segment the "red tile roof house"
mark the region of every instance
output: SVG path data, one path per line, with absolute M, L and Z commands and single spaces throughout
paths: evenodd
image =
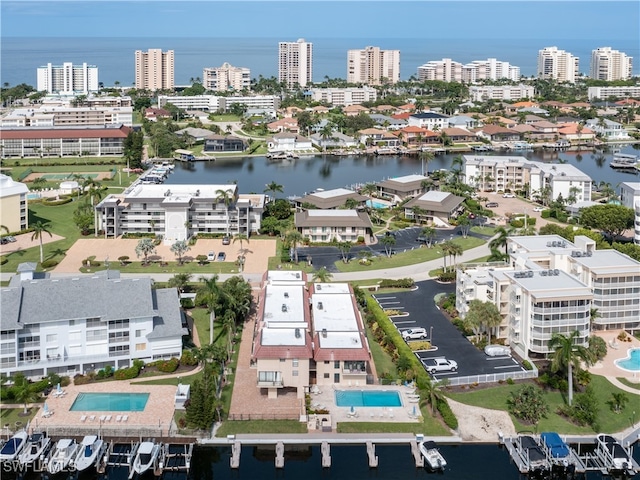
M 293 133 L 299 133 L 298 120 L 295 118 L 283 118 L 267 124 L 268 130 L 274 133 L 287 131 Z
M 384 130 L 369 128 L 357 132 L 360 138 L 360 143 L 367 145 L 382 147 L 395 147 L 400 146 L 400 140 L 394 135 Z
M 415 111 L 415 105 L 412 103 L 408 103 L 397 107 L 397 109 L 400 113 L 401 112 L 411 113 Z M 428 106 L 426 109 L 428 110 Z
M 26 128 L 0 128 L 0 143 L 3 157 L 39 157 L 43 154 L 50 156 L 77 156 L 81 155 L 102 156 L 115 156 L 123 154 L 123 142 L 132 130 L 132 128 L 123 125 L 115 127 L 49 128 L 30 127 Z
M 595 132 L 587 127 L 582 126 L 581 130 L 577 129 L 579 124 L 575 123 L 568 123 L 559 125 L 558 134 L 561 138 L 571 142 L 575 141 L 579 142 L 593 140 L 595 137 Z
M 380 113 L 396 113 L 397 109 L 392 105 L 377 105 L 379 106 L 372 107 L 372 110 L 377 112 Z
M 425 128 L 414 126 L 407 126 L 397 131 L 396 133 L 401 140 L 405 143 L 407 147 L 418 147 L 427 144 L 435 144 L 439 142 L 439 135 L 436 133 Z
M 521 140 L 521 134 L 514 130 L 496 125 L 486 125 L 482 129 L 477 130 L 477 135 L 483 138 L 485 138 L 491 141 L 516 141 Z
M 155 121 L 160 118 L 172 118 L 171 112 L 167 110 L 160 108 L 155 108 L 149 107 L 144 110 L 144 116 L 147 120 Z
M 529 124 L 534 127 L 536 130 L 530 133 L 531 139 L 535 141 L 538 140 L 554 140 L 558 134 L 558 125 L 554 123 L 544 120 L 535 122 Z
M 360 114 L 361 113 L 369 113 L 369 109 L 361 105 L 349 105 L 343 108 L 343 113 L 347 116 L 356 116 Z

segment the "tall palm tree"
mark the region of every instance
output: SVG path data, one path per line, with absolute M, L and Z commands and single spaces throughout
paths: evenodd
M 441 246 L 443 253 L 444 268 L 443 271 L 447 272 L 447 264 L 446 260 L 447 256 L 451 256 L 453 251 L 457 246 L 451 240 L 447 240 L 441 244 Z
M 443 393 L 442 387 L 448 383 L 446 379 L 438 382 L 431 380 L 420 386 L 419 392 L 421 405 L 430 405 L 431 413 L 434 414 L 438 402 L 445 400 L 444 391 Z
M 549 342 L 549 348 L 553 350 L 551 366 L 552 371 L 566 370 L 568 383 L 568 403 L 571 407 L 573 398 L 573 368 L 580 369 L 580 361 L 584 362 L 588 365 L 592 364 L 593 360 L 591 352 L 584 346 L 575 344 L 575 340 L 581 333 L 577 330 L 567 336 L 555 332 Z
M 43 255 L 43 237 L 44 233 L 48 233 L 51 238 L 52 234 L 49 230 L 49 224 L 39 220 L 34 224 L 32 225 L 33 231 L 31 238 L 31 240 L 39 240 L 40 260 L 41 264 L 44 260 Z
M 223 296 L 223 291 L 221 287 L 218 283 L 218 274 L 214 274 L 208 278 L 203 276 L 199 279 L 202 284 L 199 289 L 199 294 L 202 295 L 204 302 L 210 315 L 209 329 L 210 329 L 209 343 L 212 345 L 213 341 L 214 323 L 216 318 L 215 309 L 219 299 Z
M 312 278 L 313 282 L 324 283 L 331 281 L 332 277 L 332 273 L 327 270 L 324 266 L 319 269 L 315 271 Z
M 297 246 L 303 241 L 303 237 L 301 233 L 297 230 L 291 230 L 287 232 L 286 231 L 284 240 L 293 250 L 296 265 L 298 262 L 298 251 Z
M 233 193 L 231 190 L 217 189 L 215 193 L 216 197 L 216 201 L 220 202 L 224 204 L 226 209 L 226 234 L 229 235 L 230 218 L 229 213 L 229 207 L 233 200 Z
M 185 290 L 184 289 L 191 279 L 192 275 L 189 273 L 176 273 L 168 282 L 168 286 L 173 288 L 177 288 L 178 292 L 181 293 Z
M 277 193 L 282 193 L 283 191 L 283 186 L 279 184 L 274 181 L 272 181 L 264 186 L 266 187 L 264 191 L 266 193 L 271 192 L 275 195 Z
M 435 228 L 430 226 L 427 226 L 422 228 L 421 233 L 426 239 L 427 243 L 427 245 L 430 249 L 433 245 L 433 241 L 436 239 L 437 232 Z
M 428 172 L 428 164 L 435 159 L 435 155 L 433 152 L 429 151 L 420 151 L 419 156 L 420 161 L 421 159 L 422 170 L 422 174 L 423 176 L 427 174 Z

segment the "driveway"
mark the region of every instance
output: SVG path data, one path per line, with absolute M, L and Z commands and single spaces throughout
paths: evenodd
M 298 248 L 298 257 L 300 261 L 308 261 L 310 256 L 314 267 L 317 269 L 324 267 L 330 272 L 335 273 L 339 272 L 334 263 L 343 259 L 339 249 L 333 246 L 312 246 Z M 392 248 L 392 253 L 409 251 L 421 247 L 421 245 L 417 240 L 423 227 L 410 227 L 401 230 L 397 230 L 393 232 L 396 241 Z M 368 251 L 374 256 L 385 256 L 386 254 L 384 245 L 379 241 L 384 235 L 377 235 L 377 243 L 369 245 L 353 246 L 349 253 L 350 262 L 357 260 L 361 251 Z M 436 238 L 434 243 L 439 243 L 446 240 L 457 238 L 460 234 L 459 228 L 453 228 L 451 229 L 436 229 Z M 468 235 L 489 240 L 489 237 L 473 233 Z
M 388 294 L 378 294 L 374 296 L 381 306 L 386 309 L 401 310 L 409 315 L 393 317 L 392 320 L 399 330 L 415 327 L 424 327 L 432 337 L 432 343 L 438 350 L 418 353 L 419 358 L 445 357 L 458 362 L 458 370 L 454 372 L 440 372 L 432 376 L 437 379 L 474 375 L 523 371 L 522 367 L 511 357 L 489 357 L 472 345 L 467 339 L 449 320 L 435 304 L 434 297 L 439 293 L 451 293 L 455 291 L 455 284 L 441 284 L 433 280 L 429 280 L 417 283 L 418 289 L 413 291 Z
M 530 218 L 536 218 L 535 228 L 538 229 L 542 226 L 546 225 L 550 221 L 541 217 L 541 212 L 536 212 L 532 209 L 540 205 L 529 202 L 521 198 L 503 198 L 502 194 L 498 194 L 494 192 L 482 192 L 481 196 L 486 197 L 488 202 L 494 202 L 498 203 L 498 207 L 490 208 L 495 214 L 494 218 L 498 226 L 504 226 L 507 214 L 525 215 L 525 211 Z

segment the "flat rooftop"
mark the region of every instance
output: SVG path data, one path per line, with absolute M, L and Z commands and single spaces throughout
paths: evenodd
M 351 294 L 349 284 L 345 283 L 315 283 L 314 287 L 316 294 L 322 293 L 323 294 Z
M 262 328 L 261 345 L 270 346 L 305 346 L 307 336 L 304 328 Z
M 343 188 L 337 188 L 337 189 L 317 191 L 309 195 L 321 198 L 326 199 L 338 196 L 355 194 L 355 192 L 351 190 Z
M 138 184 L 125 196 L 128 198 L 160 198 L 172 196 L 186 196 L 206 198 L 218 198 L 218 190 L 229 191 L 234 195 L 237 190 L 237 185 L 233 184 L 207 185 L 194 185 L 190 184 L 172 185 Z
M 538 251 L 565 250 L 575 250 L 577 247 L 572 243 L 558 235 L 543 235 L 539 236 L 523 236 L 509 237 L 509 242 L 510 242 L 530 252 Z
M 591 298 L 592 292 L 590 288 L 574 277 L 561 270 L 555 269 L 548 270 L 544 269 L 519 272 L 513 272 L 505 273 L 506 276 L 512 278 L 513 282 L 529 292 L 529 294 L 537 300 L 548 298 L 573 297 L 586 297 Z M 517 276 L 520 274 L 527 274 L 528 272 L 529 276 Z
M 321 334 L 318 336 L 321 349 L 359 349 L 363 347 L 361 337 L 359 332 L 327 332 L 327 336 L 325 337 Z
M 273 285 L 277 285 L 279 283 L 284 283 L 288 284 L 297 283 L 304 285 L 305 281 L 305 277 L 302 271 L 280 270 L 268 270 L 266 278 L 267 282 Z
M 312 297 L 312 310 L 314 327 L 314 331 L 319 333 L 325 330 L 328 332 L 359 332 L 359 327 L 352 299 L 350 294 L 314 293 Z
M 621 273 L 633 273 L 640 276 L 640 262 L 636 261 L 624 254 L 616 250 L 610 249 L 605 250 L 597 250 L 593 252 L 592 256 L 588 257 L 572 257 L 573 260 L 589 269 L 594 273 L 603 275 Z
M 273 328 L 280 324 L 286 324 L 290 325 L 296 323 L 306 326 L 306 322 L 303 286 L 299 285 L 277 285 L 269 284 L 265 289 L 263 293 L 265 297 L 263 321 L 268 323 L 269 328 Z
M 308 217 L 314 218 L 319 217 L 336 217 L 343 218 L 348 217 L 359 218 L 357 210 L 309 210 L 305 213 L 307 213 Z

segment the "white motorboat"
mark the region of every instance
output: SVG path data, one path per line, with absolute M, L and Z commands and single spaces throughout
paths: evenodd
M 73 462 L 74 466 L 77 471 L 83 471 L 95 465 L 101 457 L 106 449 L 106 444 L 102 439 L 95 435 L 88 435 L 83 438 L 76 456 L 75 457 Z
M 615 153 L 610 163 L 610 167 L 616 169 L 625 169 L 632 170 L 636 168 L 639 163 L 638 156 L 631 154 Z
M 162 445 L 151 441 L 145 441 L 140 443 L 136 456 L 133 463 L 133 471 L 139 475 L 144 473 L 150 469 L 155 467 L 160 454 Z
M 442 470 L 446 467 L 447 463 L 443 456 L 439 451 L 435 442 L 431 441 L 423 441 L 419 443 L 419 449 L 424 458 L 427 462 L 429 466 L 432 470 Z
M 42 461 L 52 446 L 52 441 L 43 431 L 38 433 L 33 433 L 28 437 L 26 446 L 19 457 L 19 461 L 22 466 L 32 466 L 37 467 L 36 462 Z
M 604 460 L 610 474 L 614 475 L 621 474 L 628 476 L 633 476 L 636 472 L 634 468 L 634 462 L 632 458 L 629 454 L 615 438 L 609 435 L 604 434 L 600 434 L 596 437 L 597 445 L 597 451 Z
M 5 443 L 0 450 L 0 462 L 11 462 L 17 459 L 25 447 L 27 443 L 28 435 L 26 431 L 22 430 L 16 433 L 10 438 Z
M 47 464 L 47 471 L 52 475 L 60 473 L 68 469 L 72 466 L 72 462 L 76 455 L 80 447 L 80 445 L 73 439 L 61 439 L 56 444 Z

